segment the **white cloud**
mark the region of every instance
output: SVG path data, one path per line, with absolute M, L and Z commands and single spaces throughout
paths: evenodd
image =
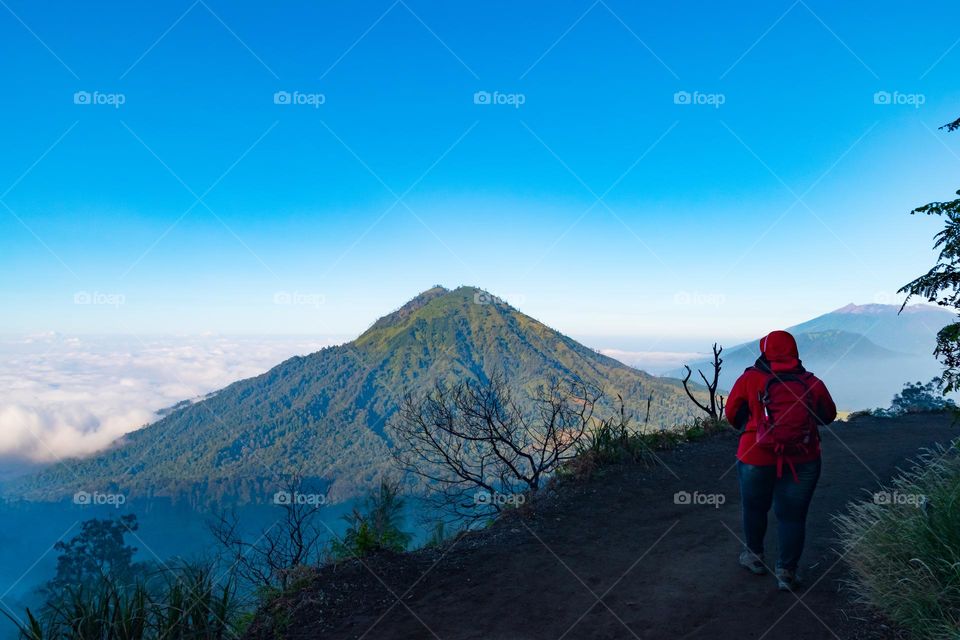
M 681 367 L 686 364 L 701 360 L 705 357 L 706 353 L 688 351 L 684 352 L 662 351 L 632 351 L 608 348 L 600 350 L 603 354 L 618 360 L 626 364 L 654 374 L 661 374 Z
M 220 388 L 236 380 L 259 374 L 290 356 L 310 353 L 337 340 L 281 337 L 177 337 L 141 339 L 129 336 L 107 337 L 70 337 L 57 334 L 43 334 L 0 341 L 0 459 L 46 462 L 69 456 L 86 455 L 101 450 L 119 437 L 155 420 L 157 410 Z

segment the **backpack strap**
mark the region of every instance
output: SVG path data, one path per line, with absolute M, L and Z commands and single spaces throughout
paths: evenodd
M 786 459 L 787 464 L 790 470 L 793 477 L 795 483 L 799 483 L 799 478 L 795 467 L 793 463 L 790 459 Z M 778 458 L 778 469 L 777 476 L 778 478 L 782 477 L 782 465 L 784 458 L 782 453 Z

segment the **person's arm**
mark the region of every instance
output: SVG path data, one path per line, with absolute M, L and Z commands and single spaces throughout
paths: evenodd
M 817 378 L 814 387 L 814 400 L 813 407 L 815 415 L 821 424 L 825 426 L 833 422 L 837 416 L 837 411 L 835 403 L 825 384 Z
M 742 429 L 749 419 L 749 403 L 745 391 L 745 386 L 744 377 L 742 374 L 735 383 L 726 401 L 725 408 L 725 414 L 728 422 L 738 429 Z

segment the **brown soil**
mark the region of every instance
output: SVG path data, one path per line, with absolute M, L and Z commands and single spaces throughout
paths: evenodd
M 922 448 L 958 435 L 949 415 L 919 415 L 893 420 L 866 419 L 838 424 L 823 433 L 824 468 L 809 518 L 807 544 L 801 568 L 806 586 L 796 594 L 777 592 L 774 578 L 751 576 L 737 565 L 740 532 L 733 435 L 718 436 L 661 454 L 664 465 L 649 469 L 633 465 L 608 469 L 586 482 L 565 485 L 539 499 L 531 513 L 502 519 L 486 531 L 465 536 L 445 548 L 323 567 L 306 587 L 276 601 L 269 614 L 262 611 L 248 632 L 248 638 L 481 639 L 485 640 L 662 638 L 667 639 L 893 639 L 901 635 L 855 604 L 841 586 L 846 570 L 838 555 L 832 516 L 843 511 L 848 501 L 865 498 Z M 675 492 L 725 495 L 723 506 L 675 504 Z M 769 564 L 776 556 L 775 522 L 772 517 L 766 545 Z

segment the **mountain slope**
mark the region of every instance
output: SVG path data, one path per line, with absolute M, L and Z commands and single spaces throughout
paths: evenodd
M 954 319 L 954 314 L 942 308 L 923 304 L 908 306 L 899 314 L 899 306 L 877 304 L 849 305 L 786 329 L 795 335 L 804 366 L 824 379 L 840 407 L 849 410 L 889 405 L 893 396 L 908 381 L 927 380 L 940 373 L 940 367 L 932 355 L 938 330 Z M 721 387 L 729 389 L 744 368 L 751 365 L 759 354 L 759 339 L 728 348 L 724 352 L 724 366 L 721 376 Z M 705 360 L 691 365 L 694 369 L 707 366 Z M 683 376 L 682 369 L 670 375 Z
M 119 491 L 131 496 L 184 496 L 197 501 L 216 499 L 255 501 L 270 497 L 278 490 L 277 479 L 293 472 L 328 482 L 331 501 L 346 500 L 370 486 L 391 463 L 384 427 L 406 392 L 424 392 L 438 379 L 449 381 L 504 372 L 513 386 L 527 391 L 552 377 L 578 376 L 601 384 L 608 396 L 600 411 L 612 411 L 610 399 L 621 393 L 630 411 L 643 418 L 647 397 L 653 395 L 650 426 L 667 427 L 691 419 L 696 412 L 677 381 L 653 377 L 591 350 L 505 304 L 494 303 L 478 289 L 464 286 L 451 292 L 436 286 L 379 320 L 353 342 L 287 360 L 262 375 L 233 384 L 193 404 L 176 409 L 158 421 L 125 437 L 108 451 L 88 459 L 67 461 L 13 485 L 4 493 L 35 499 L 58 499 L 78 491 Z

